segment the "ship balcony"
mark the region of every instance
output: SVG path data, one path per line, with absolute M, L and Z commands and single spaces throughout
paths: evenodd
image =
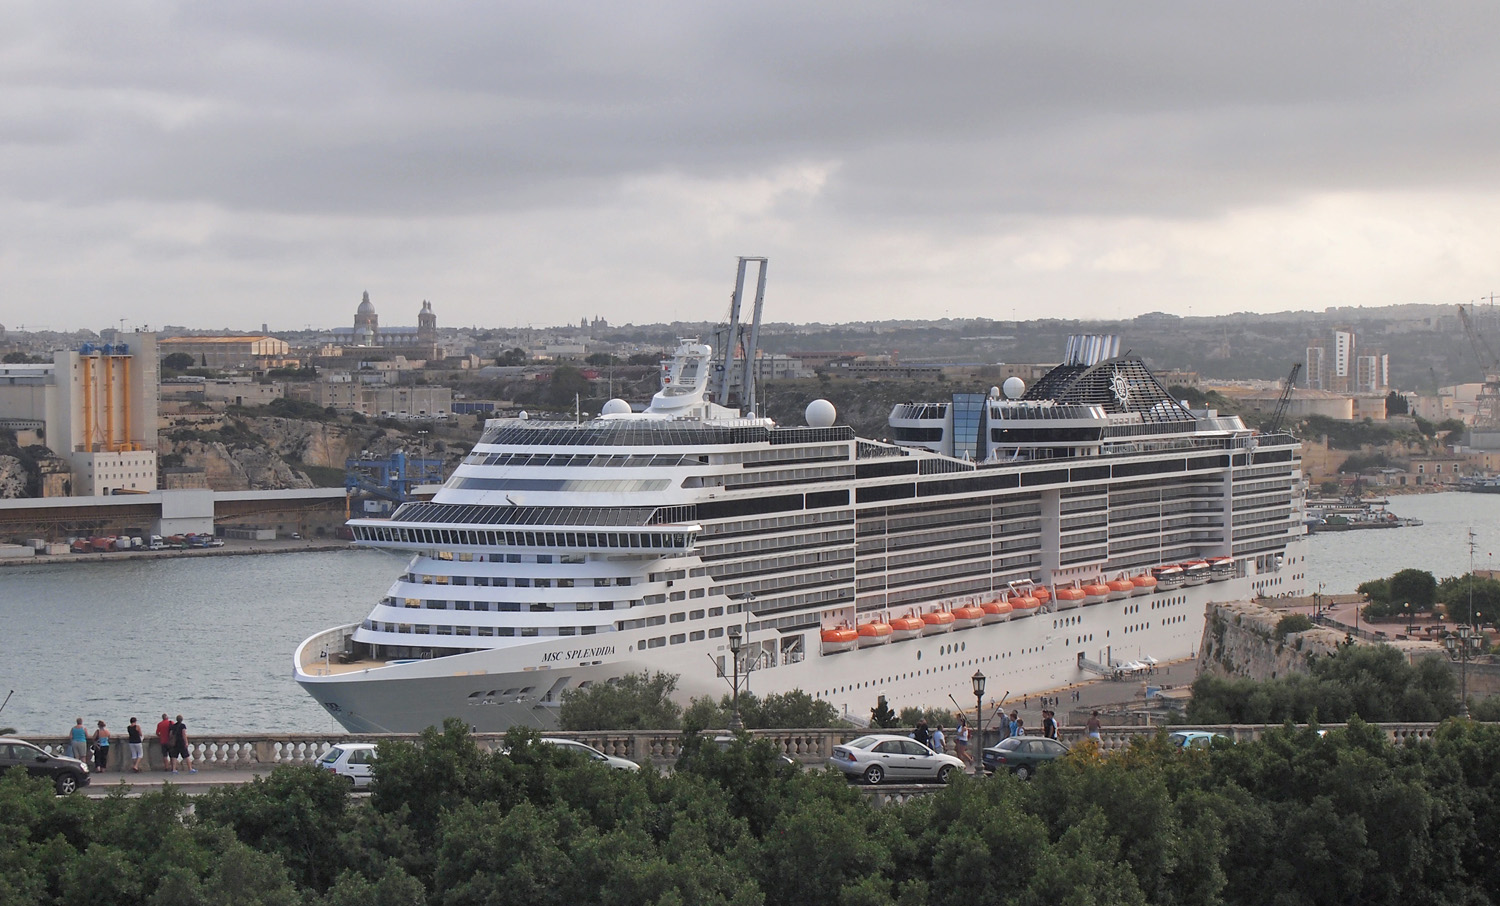
M 695 548 L 700 527 L 696 525 L 651 526 L 628 529 L 582 529 L 574 527 L 528 528 L 477 528 L 466 526 L 441 527 L 363 522 L 350 522 L 356 546 L 411 551 L 491 551 L 495 550 L 556 552 L 562 550 L 602 553 L 646 554 L 685 553 Z

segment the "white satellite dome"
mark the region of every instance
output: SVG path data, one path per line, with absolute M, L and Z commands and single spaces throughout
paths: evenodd
M 603 406 L 601 411 L 601 415 L 614 415 L 629 414 L 631 411 L 631 406 L 626 400 L 615 398 L 607 401 Z
M 808 425 L 812 427 L 825 428 L 833 425 L 836 418 L 836 410 L 833 404 L 827 400 L 819 398 L 809 403 L 805 411 L 805 417 Z
M 528 420 L 529 416 L 528 412 L 522 409 L 517 417 L 521 420 Z
M 1020 377 L 1012 376 L 1004 381 L 1002 386 L 1006 398 L 1014 400 L 1022 397 L 1027 389 L 1025 383 Z
M 990 399 L 1000 399 L 1000 388 L 997 386 L 992 386 L 989 391 L 988 395 Z

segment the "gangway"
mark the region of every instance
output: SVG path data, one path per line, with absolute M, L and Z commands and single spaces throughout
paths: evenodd
M 443 460 L 407 456 L 403 451 L 398 450 L 385 460 L 364 455 L 346 460 L 345 490 L 347 494 L 361 493 L 398 504 L 412 500 L 416 486 L 443 483 Z

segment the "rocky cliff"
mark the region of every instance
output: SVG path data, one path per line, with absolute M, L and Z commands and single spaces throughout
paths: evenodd
M 211 422 L 176 423 L 161 432 L 159 448 L 164 457 L 171 456 L 174 463 L 203 469 L 208 486 L 217 490 L 312 488 L 316 484 L 304 469 L 308 467 L 342 470 L 346 459 L 358 456 L 363 450 L 382 456 L 404 445 L 412 446 L 400 433 L 377 427 L 274 417 L 230 417 Z
M 1319 627 L 1277 638 L 1277 626 L 1284 614 L 1249 601 L 1213 604 L 1209 606 L 1199 657 L 1199 673 L 1267 680 L 1307 671 L 1309 663 L 1315 658 L 1334 653 L 1345 637 L 1342 633 Z

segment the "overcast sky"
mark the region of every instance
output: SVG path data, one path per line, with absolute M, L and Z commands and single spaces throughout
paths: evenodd
M 432 300 L 440 325 L 545 326 L 601 315 L 613 323 L 722 319 L 739 255 L 770 257 L 766 319 L 829 322 L 892 318 L 1116 318 L 1157 310 L 1187 315 L 1478 299 L 1500 286 L 1500 6 L 1491 2 L 1209 3 L 652 3 L 124 2 L 84 4 L 0 0 L 0 324 L 25 330 L 148 325 L 290 329 L 346 325 L 366 289 L 386 325 L 414 325 L 421 300 Z

